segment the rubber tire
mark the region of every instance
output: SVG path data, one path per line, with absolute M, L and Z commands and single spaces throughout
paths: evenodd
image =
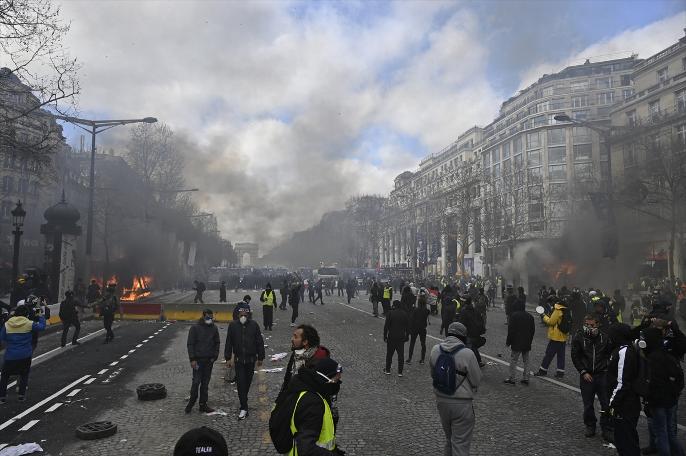
M 157 400 L 161 399 L 166 398 L 167 394 L 166 388 L 163 384 L 155 383 L 150 384 L 144 384 L 137 387 L 137 393 L 138 399 L 142 401 L 153 400 Z
M 105 438 L 116 434 L 117 430 L 117 425 L 107 421 L 95 422 L 87 423 L 76 428 L 75 433 L 77 438 L 84 440 L 93 440 Z

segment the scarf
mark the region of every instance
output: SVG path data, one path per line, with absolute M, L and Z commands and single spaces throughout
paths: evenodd
M 300 354 L 298 352 L 294 352 L 294 361 L 293 368 L 292 372 L 296 372 L 310 360 L 314 355 L 318 347 L 310 347 Z

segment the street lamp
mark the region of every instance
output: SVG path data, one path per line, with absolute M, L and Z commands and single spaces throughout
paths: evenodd
M 568 114 L 556 114 L 553 119 L 559 122 L 565 122 L 585 127 L 590 129 L 598 133 L 603 139 L 605 149 L 606 147 L 608 166 L 609 170 L 607 178 L 607 230 L 603 233 L 604 249 L 604 256 L 614 258 L 618 252 L 616 225 L 616 221 L 614 212 L 613 189 L 611 151 L 611 134 L 612 128 L 600 128 L 594 125 L 589 122 L 572 119 Z
M 21 235 L 23 234 L 22 228 L 24 223 L 24 219 L 26 215 L 26 211 L 23 209 L 21 201 L 19 200 L 15 208 L 11 211 L 12 219 L 12 223 L 15 229 L 12 233 L 14 236 L 12 272 L 12 284 L 10 301 L 12 306 L 16 305 L 17 299 L 17 281 L 19 264 L 20 242 Z
M 87 132 L 91 133 L 92 138 L 91 157 L 89 183 L 89 203 L 87 219 L 86 251 L 86 255 L 90 257 L 92 250 L 93 224 L 94 202 L 94 193 L 96 136 L 99 133 L 120 125 L 124 125 L 134 123 L 154 123 L 158 120 L 153 117 L 147 117 L 140 119 L 102 120 L 94 120 L 82 119 L 70 116 L 54 115 L 54 118 L 66 121 L 73 124 Z M 87 262 L 88 267 L 90 262 Z

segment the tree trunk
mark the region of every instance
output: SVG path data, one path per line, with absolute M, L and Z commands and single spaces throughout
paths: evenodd
M 674 258 L 676 239 L 676 200 L 674 197 L 671 202 L 671 213 L 670 232 L 670 236 L 668 254 L 668 276 L 673 284 L 675 278 L 674 263 Z

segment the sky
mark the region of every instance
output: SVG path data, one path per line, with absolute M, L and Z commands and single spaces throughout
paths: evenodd
M 222 236 L 234 242 L 259 242 L 262 254 L 294 232 L 316 224 L 325 212 L 343 208 L 348 197 L 361 194 L 388 194 L 398 173 L 416 168 L 422 157 L 446 147 L 471 126 L 488 124 L 497 114 L 502 102 L 546 73 L 556 72 L 568 65 L 624 57 L 636 53 L 645 58 L 678 41 L 686 24 L 684 1 L 636 0 L 587 1 L 537 0 L 384 2 L 380 1 L 143 1 L 65 0 L 60 3 L 62 18 L 72 24 L 65 46 L 81 63 L 78 107 L 80 116 L 100 119 L 154 116 L 171 127 L 180 140 L 187 161 L 186 176 L 189 186 L 201 188 L 194 196 L 202 209 L 216 214 Z M 129 131 L 125 126 L 98 135 L 98 147 L 124 151 Z M 64 129 L 69 143 L 76 146 L 80 132 L 68 127 Z

